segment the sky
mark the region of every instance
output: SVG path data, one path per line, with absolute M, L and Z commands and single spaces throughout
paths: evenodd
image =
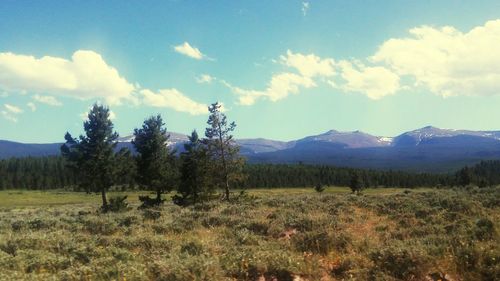
M 448 129 L 500 130 L 500 1 L 375 1 L 293 1 L 181 1 L 23 1 L 3 0 L 0 4 L 0 139 L 33 143 L 62 142 L 66 130 L 75 135 L 82 133 L 82 125 L 90 106 L 96 102 L 109 106 L 115 127 L 121 136 L 128 135 L 150 115 L 161 114 L 169 131 L 189 134 L 194 128 L 203 133 L 208 115 L 207 106 L 216 101 L 222 103 L 225 114 L 238 125 L 234 135 L 239 138 L 260 137 L 279 140 L 292 140 L 334 129 L 342 131 L 360 130 L 378 136 L 391 136 L 429 125 Z

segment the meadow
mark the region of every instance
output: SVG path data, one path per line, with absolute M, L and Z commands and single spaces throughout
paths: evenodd
M 366 189 L 359 195 L 352 194 L 348 188 L 330 187 L 320 194 L 311 188 L 250 189 L 243 193 L 235 191 L 232 202 L 211 201 L 186 207 L 176 206 L 168 200 L 162 207 L 140 210 L 137 196 L 146 192 L 111 192 L 110 197 L 127 194 L 130 207 L 122 212 L 99 213 L 100 195 L 63 191 L 42 191 L 10 190 L 0 191 L 0 280 L 500 280 L 500 242 L 498 228 L 500 221 L 500 187 L 480 188 L 471 187 L 456 189 Z

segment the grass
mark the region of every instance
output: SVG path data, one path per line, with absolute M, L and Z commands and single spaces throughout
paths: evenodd
M 0 207 L 14 208 L 16 207 L 39 206 L 73 205 L 78 204 L 99 204 L 101 201 L 101 195 L 94 193 L 88 194 L 84 192 L 60 191 L 52 191 L 54 190 L 45 191 L 9 190 L 0 191 Z M 123 195 L 128 195 L 129 201 L 136 204 L 138 201 L 138 197 L 139 192 L 110 192 L 108 196 Z
M 68 205 L 83 204 L 100 204 L 102 195 L 95 193 L 88 194 L 84 192 L 78 192 L 59 190 L 36 191 L 18 190 L 0 190 L 0 207 L 14 208 L 12 207 L 45 206 Z M 316 193 L 313 188 L 272 188 L 270 189 L 250 189 L 246 190 L 250 195 L 261 196 L 271 196 L 284 194 L 291 195 L 303 195 Z M 113 191 L 108 193 L 108 197 L 127 195 L 130 203 L 134 204 L 138 203 L 138 195 L 148 193 L 143 191 L 133 191 L 121 192 Z M 372 188 L 363 190 L 365 194 L 392 194 L 401 192 L 405 189 L 397 188 Z M 350 189 L 346 187 L 327 187 L 322 194 L 351 194 Z M 420 188 L 411 190 L 415 192 L 422 192 L 430 190 L 429 188 Z
M 432 190 L 376 189 L 365 190 L 362 195 L 352 195 L 347 188 L 330 187 L 319 195 L 311 188 L 253 189 L 230 203 L 214 201 L 184 208 L 168 203 L 158 209 L 136 210 L 138 192 L 126 192 L 133 208 L 125 212 L 102 214 L 97 212 L 100 200 L 99 195 L 57 191 L 0 191 L 0 280 L 437 280 L 445 277 L 449 280 L 500 280 L 500 255 L 498 226 L 500 222 L 500 188 Z

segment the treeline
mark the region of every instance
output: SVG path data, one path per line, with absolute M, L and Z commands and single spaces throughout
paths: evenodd
M 487 161 L 483 161 L 474 166 L 470 167 L 465 167 L 460 170 L 456 173 L 456 178 L 457 184 L 463 186 L 471 184 L 474 184 L 481 187 L 496 185 L 500 184 L 500 160 L 491 160 Z
M 235 186 L 242 188 L 304 187 L 311 187 L 318 184 L 329 186 L 349 186 L 353 172 L 359 174 L 365 187 L 405 187 L 410 188 L 423 186 L 428 187 L 462 185 L 473 184 L 481 186 L 500 184 L 500 161 L 484 161 L 472 167 L 466 167 L 454 174 L 411 173 L 398 171 L 367 170 L 329 166 L 290 164 L 246 164 L 242 170 L 247 176 L 245 180 Z M 0 160 L 0 189 L 30 189 L 35 190 L 58 189 L 78 189 L 78 179 L 76 174 L 66 166 L 66 159 L 57 156 L 37 157 L 15 158 Z M 116 189 L 129 190 L 140 188 L 132 175 L 128 177 L 121 178 L 122 182 L 115 186 Z
M 32 189 L 36 190 L 55 189 L 63 188 L 76 185 L 77 180 L 73 172 L 66 167 L 66 161 L 61 157 L 37 157 L 15 158 L 0 160 L 0 189 Z
M 296 164 L 292 165 L 278 164 L 258 164 L 254 165 L 246 165 L 244 171 L 248 176 L 247 180 L 243 183 L 242 187 L 256 187 L 260 188 L 281 187 L 309 187 L 318 185 L 337 186 L 350 186 L 354 174 L 358 175 L 363 187 L 403 187 L 410 188 L 424 186 L 429 187 L 449 185 L 454 185 L 455 180 L 455 176 L 447 174 L 412 173 L 397 171 L 368 170 L 351 168 L 346 168 L 330 166 L 308 165 Z

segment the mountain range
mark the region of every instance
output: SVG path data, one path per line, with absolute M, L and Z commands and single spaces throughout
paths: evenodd
M 425 172 L 450 172 L 458 169 L 466 165 L 472 165 L 482 160 L 495 159 L 500 159 L 500 131 L 477 131 L 444 129 L 429 126 L 404 133 L 395 137 L 388 137 L 374 136 L 360 131 L 342 132 L 331 130 L 321 134 L 285 142 L 261 138 L 249 139 L 237 139 L 236 141 L 240 146 L 240 153 L 246 157 L 250 163 L 290 163 L 321 164 L 376 169 L 388 169 Z M 29 144 L 0 140 L 0 158 L 55 155 L 59 154 L 60 143 L 38 144 Z M 179 151 L 183 151 L 183 143 L 187 141 L 187 135 L 171 132 L 168 146 L 174 147 Z M 131 142 L 133 135 L 119 138 L 119 147 L 132 147 Z

